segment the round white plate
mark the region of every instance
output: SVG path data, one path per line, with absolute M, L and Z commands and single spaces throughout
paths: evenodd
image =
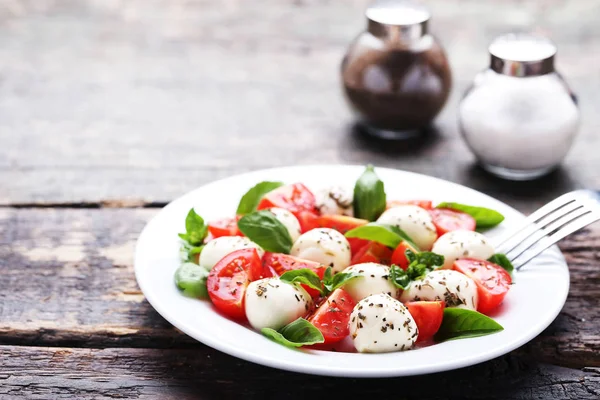
M 176 233 L 183 232 L 186 214 L 192 206 L 207 221 L 234 214 L 240 198 L 252 185 L 265 180 L 276 180 L 288 183 L 301 182 L 312 188 L 326 187 L 333 184 L 351 187 L 365 168 L 361 166 L 300 166 L 258 171 L 235 176 L 205 185 L 179 198 L 168 205 L 148 223 L 138 240 L 135 257 L 135 273 L 140 287 L 149 302 L 165 319 L 185 333 L 209 346 L 242 359 L 280 369 L 312 374 L 351 377 L 378 377 L 405 376 L 438 372 L 473 365 L 505 354 L 528 342 L 544 330 L 555 318 L 563 307 L 569 288 L 569 275 L 566 263 L 558 248 L 552 248 L 514 275 L 514 284 L 494 319 L 504 327 L 504 331 L 488 336 L 450 341 L 409 351 L 379 354 L 346 353 L 310 350 L 292 350 L 273 342 L 247 327 L 231 321 L 215 312 L 210 302 L 184 297 L 173 283 L 174 272 L 180 264 L 179 255 L 180 243 Z M 486 195 L 459 185 L 427 176 L 390 169 L 378 168 L 377 173 L 384 182 L 388 199 L 431 199 L 435 201 L 454 201 L 494 208 L 507 217 L 500 227 L 485 233 L 492 238 L 518 225 L 524 217 L 514 209 Z

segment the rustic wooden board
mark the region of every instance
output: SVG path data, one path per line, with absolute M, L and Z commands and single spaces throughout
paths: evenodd
M 434 16 L 432 26 L 447 47 L 455 78 L 453 97 L 438 121 L 439 133 L 423 146 L 404 147 L 365 140 L 351 130 L 352 118 L 340 96 L 338 66 L 348 43 L 363 27 L 366 0 L 299 1 L 295 0 L 230 1 L 100 1 L 6 0 L 0 10 L 0 175 L 0 204 L 70 202 L 136 199 L 145 202 L 165 202 L 201 184 L 239 172 L 281 165 L 323 163 L 372 163 L 434 175 L 472 186 L 524 208 L 528 202 L 545 200 L 573 187 L 599 187 L 600 158 L 594 156 L 599 144 L 600 115 L 596 111 L 600 78 L 596 71 L 600 4 L 592 0 L 501 1 L 502 6 L 477 0 L 428 0 Z M 456 103 L 475 74 L 487 64 L 486 46 L 493 37 L 506 31 L 530 28 L 552 36 L 559 45 L 558 64 L 579 95 L 584 118 L 580 137 L 561 173 L 545 183 L 530 185 L 503 185 L 472 167 L 473 159 L 458 136 L 455 118 Z
M 0 305 L 0 344 L 91 347 L 196 347 L 201 346 L 173 328 L 156 313 L 144 299 L 136 284 L 133 272 L 133 252 L 136 238 L 143 226 L 157 211 L 147 209 L 0 209 L 0 284 Z M 600 244 L 600 225 L 594 225 L 592 229 L 571 238 L 561 244 L 570 265 L 572 283 L 568 301 L 559 317 L 542 335 L 519 351 L 534 359 L 558 365 L 580 368 L 587 367 L 600 367 L 600 270 L 597 266 L 600 255 L 596 249 Z
M 507 356 L 488 363 L 442 374 L 396 379 L 352 379 L 317 377 L 283 372 L 241 361 L 208 348 L 159 350 L 155 349 L 102 349 L 38 348 L 10 346 L 0 346 L 0 365 L 4 366 L 0 374 L 0 394 L 1 398 L 58 399 L 84 398 L 187 399 L 220 399 L 319 398 L 364 393 L 373 398 L 466 399 L 560 399 L 596 400 L 600 394 L 600 369 L 589 368 L 582 371 L 541 364 L 534 364 L 521 357 Z

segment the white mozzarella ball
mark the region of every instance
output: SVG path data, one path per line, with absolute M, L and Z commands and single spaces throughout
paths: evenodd
M 415 243 L 421 250 L 430 250 L 437 237 L 437 232 L 430 215 L 425 209 L 414 205 L 404 205 L 393 207 L 387 210 L 381 215 L 377 221 L 378 223 L 396 226 L 405 232 Z
M 338 272 L 349 266 L 351 258 L 350 246 L 344 235 L 334 229 L 326 228 L 317 228 L 302 234 L 294 244 L 291 250 L 291 255 L 302 259 L 318 262 L 323 265 L 332 267 L 332 272 Z
M 276 218 L 280 222 L 285 226 L 288 231 L 293 243 L 297 240 L 301 234 L 301 227 L 299 222 L 297 218 L 289 211 L 285 209 L 281 208 L 270 208 L 269 210 Z
M 441 300 L 445 301 L 446 307 L 455 307 L 476 310 L 478 302 L 478 296 L 476 284 L 472 279 L 461 273 L 453 270 L 436 270 L 429 273 L 421 279 L 413 281 L 408 288 L 402 294 L 400 298 L 401 302 L 418 301 L 437 301 Z
M 353 217 L 353 191 L 337 186 L 333 186 L 316 192 L 316 206 L 322 215 L 343 215 Z
M 199 261 L 199 265 L 208 269 L 212 269 L 214 265 L 227 255 L 237 250 L 240 250 L 248 248 L 253 248 L 257 249 L 259 256 L 262 257 L 265 251 L 259 246 L 246 237 L 234 236 L 223 236 L 210 241 L 204 247 L 200 255 Z
M 483 235 L 477 232 L 465 230 L 458 230 L 449 232 L 441 236 L 433 245 L 432 251 L 445 257 L 443 269 L 451 269 L 455 261 L 460 258 L 472 258 L 484 260 L 488 259 L 493 255 L 495 251 L 493 247 Z
M 369 296 L 376 294 L 385 293 L 393 297 L 397 298 L 400 293 L 399 289 L 388 279 L 390 270 L 388 266 L 376 263 L 364 263 L 357 264 L 345 269 L 343 272 L 354 273 L 360 276 L 353 279 L 344 285 L 344 290 L 357 302 Z
M 269 328 L 277 330 L 299 318 L 305 316 L 311 309 L 313 305 L 311 296 L 301 287 L 283 282 L 278 278 L 267 278 L 252 282 L 248 285 L 245 296 L 245 307 L 246 315 L 251 326 L 255 329 L 259 331 L 263 328 Z
M 373 353 L 399 351 L 410 349 L 418 338 L 418 329 L 416 323 L 406 307 L 402 303 L 386 294 L 376 294 L 361 300 L 354 308 L 350 316 L 349 329 L 356 351 Z

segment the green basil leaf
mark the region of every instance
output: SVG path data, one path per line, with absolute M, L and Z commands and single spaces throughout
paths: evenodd
M 332 266 L 331 268 L 330 266 L 326 268 L 324 275 L 323 282 L 329 282 L 332 278 Z
M 238 222 L 238 227 L 242 233 L 266 251 L 271 252 L 289 254 L 293 244 L 291 237 L 286 227 L 276 218 L 274 214 L 267 210 L 261 210 L 243 216 Z
M 262 328 L 261 333 L 272 340 L 287 347 L 294 348 L 300 347 L 306 345 L 310 345 L 324 342 L 323 334 L 313 325 L 307 320 L 299 317 L 298 319 L 280 329 L 279 331 L 269 328 Z
M 386 195 L 383 182 L 377 176 L 372 165 L 368 165 L 363 173 L 356 182 L 354 189 L 353 203 L 354 217 L 374 221 L 386 210 Z
M 340 272 L 336 274 L 327 278 L 324 277 L 323 284 L 326 290 L 324 294 L 328 294 L 341 287 L 350 281 L 361 276 L 359 274 L 352 272 Z
M 514 267 L 511 262 L 507 257 L 505 254 L 497 253 L 491 257 L 487 260 L 489 261 L 500 266 L 504 269 L 510 274 L 512 274 Z
M 257 184 L 246 192 L 241 199 L 236 212 L 237 215 L 244 215 L 255 211 L 262 197 L 271 191 L 280 187 L 284 184 L 280 182 L 263 181 Z
M 436 208 L 447 208 L 463 212 L 469 214 L 475 219 L 477 229 L 485 229 L 494 227 L 501 223 L 504 219 L 503 215 L 496 211 L 488 208 L 467 205 L 454 202 L 444 202 L 437 205 Z
M 408 249 L 405 251 L 407 259 L 409 260 L 409 265 L 414 263 L 417 264 L 422 264 L 433 270 L 443 265 L 444 263 L 444 256 L 428 251 L 415 253 Z
M 434 338 L 435 342 L 440 342 L 448 340 L 482 336 L 498 332 L 503 330 L 502 326 L 492 319 L 483 314 L 472 310 L 456 308 L 445 308 L 442 324 Z
M 300 283 L 308 286 L 321 292 L 323 291 L 320 278 L 313 270 L 306 268 L 302 268 L 304 269 L 299 269 L 288 271 L 280 276 L 280 280 L 287 283 L 292 284 Z
M 398 246 L 402 242 L 403 238 L 394 230 L 392 226 L 372 222 L 365 225 L 360 226 L 349 231 L 344 235 L 348 238 L 358 238 L 368 240 L 375 241 L 389 247 L 394 248 Z
M 195 263 L 195 255 L 201 254 L 202 250 L 204 249 L 204 245 L 196 246 L 194 246 L 188 243 L 189 242 L 184 242 L 181 247 L 180 250 L 181 259 L 185 262 L 190 262 Z
M 409 286 L 412 280 L 407 273 L 408 272 L 396 265 L 392 265 L 390 268 L 390 273 L 388 278 L 395 286 L 404 290 L 408 289 Z
M 193 263 L 183 263 L 176 271 L 174 277 L 175 283 L 179 289 L 180 289 L 187 295 L 191 297 L 202 298 L 208 298 L 207 279 L 209 272 L 205 268 Z
M 186 233 L 180 233 L 179 237 L 193 246 L 197 246 L 202 244 L 208 233 L 208 228 L 204 221 L 202 217 L 196 213 L 192 207 L 189 212 L 186 218 L 185 223 L 186 229 Z

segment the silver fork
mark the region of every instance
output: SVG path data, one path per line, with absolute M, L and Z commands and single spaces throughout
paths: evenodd
M 594 222 L 600 220 L 600 193 L 589 190 L 579 190 L 564 194 L 545 205 L 527 217 L 522 226 L 505 237 L 496 247 L 497 252 L 506 254 L 517 270 L 521 268 L 545 250 L 565 237 Z

